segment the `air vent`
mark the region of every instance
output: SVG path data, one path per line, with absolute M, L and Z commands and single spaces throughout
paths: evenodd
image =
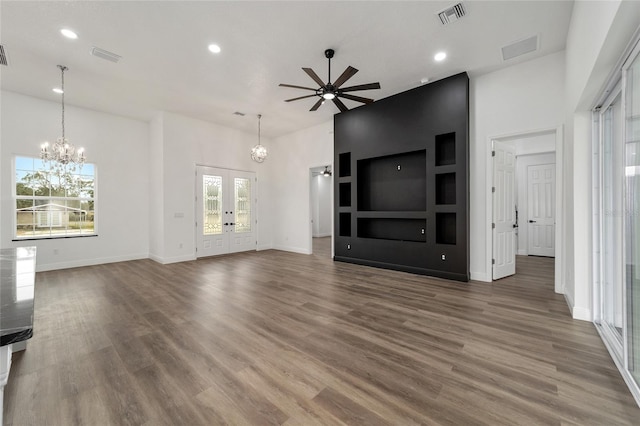
M 244 116 L 247 114 L 237 111 L 233 113 L 233 115 Z
M 122 57 L 116 54 L 97 47 L 92 47 L 90 53 L 92 55 L 112 62 L 117 63 L 121 58 Z
M 462 3 L 459 3 L 442 11 L 438 13 L 440 20 L 443 25 L 446 25 L 452 22 L 456 21 L 466 15 L 465 9 Z
M 538 48 L 538 35 L 533 36 L 506 46 L 502 47 L 503 62 L 514 58 L 537 50 Z
M 2 65 L 7 66 L 8 64 L 7 58 L 4 47 L 3 45 L 0 45 L 0 65 Z

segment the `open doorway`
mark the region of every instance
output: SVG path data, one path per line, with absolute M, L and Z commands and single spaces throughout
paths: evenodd
M 543 272 L 553 280 L 556 292 L 562 293 L 559 276 L 561 229 L 561 164 L 562 159 L 561 144 L 561 129 L 551 129 L 546 131 L 531 132 L 491 138 L 490 143 L 491 161 L 487 176 L 490 187 L 488 205 L 490 210 L 489 241 L 491 256 L 489 270 L 492 281 L 508 276 L 533 270 Z
M 310 169 L 310 197 L 311 235 L 312 239 L 311 250 L 313 255 L 329 258 L 331 257 L 332 214 L 332 194 L 333 176 L 332 167 L 328 165 L 315 167 Z

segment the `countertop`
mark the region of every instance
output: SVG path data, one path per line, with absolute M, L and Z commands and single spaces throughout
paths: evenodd
M 36 247 L 21 247 L 8 249 L 0 249 L 1 266 L 0 271 L 1 276 L 0 291 L 0 347 L 26 340 L 32 337 L 33 331 L 34 297 L 36 261 Z

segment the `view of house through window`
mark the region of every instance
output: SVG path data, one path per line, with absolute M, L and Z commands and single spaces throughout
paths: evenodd
M 90 235 L 95 234 L 95 165 L 87 163 L 80 170 L 63 172 L 59 174 L 44 172 L 42 161 L 38 158 L 15 156 L 15 193 L 16 209 L 15 234 L 16 238 L 42 238 Z

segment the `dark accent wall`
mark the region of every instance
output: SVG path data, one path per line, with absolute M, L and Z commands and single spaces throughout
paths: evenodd
M 469 220 L 468 163 L 469 79 L 465 72 L 445 79 L 407 91 L 334 116 L 335 169 L 338 173 L 334 175 L 335 215 L 335 260 L 380 267 L 464 281 L 469 281 Z

